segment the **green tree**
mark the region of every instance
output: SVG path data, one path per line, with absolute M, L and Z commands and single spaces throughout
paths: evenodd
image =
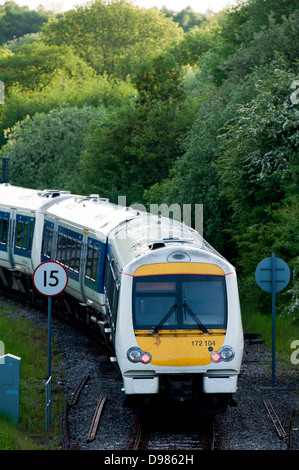
M 5 103 L 0 108 L 0 127 L 1 131 L 0 140 L 1 145 L 5 142 L 4 130 L 13 127 L 15 123 L 22 120 L 28 115 L 32 117 L 37 112 L 48 112 L 54 108 L 61 107 L 65 103 L 74 106 L 81 107 L 85 105 L 96 106 L 103 105 L 108 106 L 119 105 L 123 97 L 134 92 L 133 86 L 120 80 L 108 80 L 106 75 L 98 76 L 95 71 L 80 58 L 74 54 L 71 48 L 64 46 L 50 46 L 39 41 L 30 44 L 24 45 L 14 53 L 7 49 L 0 50 L 0 75 L 5 85 Z
M 286 17 L 283 15 L 279 22 L 275 19 L 274 15 L 270 15 L 266 22 L 254 36 L 252 40 L 247 42 L 243 42 L 237 49 L 222 65 L 221 70 L 226 75 L 228 80 L 233 80 L 236 84 L 242 78 L 250 73 L 254 72 L 255 68 L 262 65 L 265 66 L 277 58 L 277 56 L 281 57 L 290 67 L 294 67 L 295 62 L 298 57 L 298 49 L 299 23 L 299 8 Z
M 166 16 L 171 18 L 186 32 L 196 26 L 199 27 L 203 23 L 207 21 L 207 16 L 206 14 L 194 12 L 192 8 L 188 6 L 179 12 L 177 12 L 170 10 L 165 7 L 164 6 L 161 10 Z
M 105 118 L 105 108 L 82 107 L 80 108 L 66 106 L 60 109 L 54 109 L 47 113 L 36 113 L 32 118 L 28 117 L 24 120 L 17 123 L 9 132 L 7 144 L 1 150 L 1 155 L 9 158 L 10 176 L 10 182 L 17 185 L 34 188 L 57 188 L 71 191 L 78 193 L 82 189 L 82 185 L 80 173 L 82 156 L 85 149 L 85 139 L 92 123 L 101 124 Z
M 237 114 L 234 120 L 226 124 L 226 130 L 221 137 L 222 147 L 224 152 L 219 161 L 218 167 L 225 186 L 225 192 L 232 205 L 233 213 L 234 232 L 242 232 L 247 226 L 257 223 L 264 223 L 266 219 L 265 209 L 285 198 L 291 192 L 298 190 L 298 133 L 297 129 L 299 114 L 298 105 L 294 105 L 290 100 L 292 82 L 296 79 L 296 74 L 284 70 L 276 61 L 268 70 L 268 77 L 260 78 L 256 85 L 258 93 L 255 99 L 237 109 Z
M 151 185 L 167 176 L 180 151 L 178 143 L 186 128 L 187 110 L 184 106 L 184 95 L 181 70 L 171 54 L 165 53 L 143 63 L 136 74 L 132 79 L 137 91 L 137 96 L 125 102 L 123 106 L 109 114 L 106 123 L 90 135 L 85 157 L 86 169 L 86 181 L 92 186 L 94 191 L 107 194 L 115 203 L 120 192 L 124 191 L 129 204 L 136 202 L 143 203 L 143 194 Z
M 239 0 L 237 5 L 227 10 L 226 14 L 222 15 L 219 20 L 220 27 L 215 31 L 214 46 L 205 56 L 199 65 L 204 68 L 217 86 L 221 85 L 228 77 L 231 81 L 234 77 L 234 74 L 229 75 L 232 67 L 237 74 L 235 78 L 236 82 L 238 82 L 240 75 L 244 76 L 257 65 L 265 63 L 264 59 L 273 60 L 273 52 L 284 47 L 286 41 L 290 43 L 293 41 L 297 42 L 297 38 L 295 30 L 297 27 L 295 23 L 291 27 L 293 31 L 290 35 L 294 34 L 294 39 L 289 41 L 284 38 L 282 45 L 277 35 L 281 35 L 279 27 L 290 15 L 298 13 L 297 3 L 292 0 L 246 0 L 248 1 Z M 279 31 L 273 34 L 274 24 Z M 290 44 L 292 51 L 295 45 Z M 270 28 L 269 34 L 267 34 L 267 28 Z M 242 70 L 245 63 L 246 67 Z M 242 59 L 243 63 L 239 63 Z
M 117 203 L 119 194 L 127 197 L 127 203 L 140 202 L 143 192 L 142 180 L 140 181 L 133 156 L 130 150 L 132 132 L 136 123 L 137 116 L 135 102 L 135 98 L 132 97 L 122 101 L 122 106 L 110 108 L 106 115 L 103 123 L 93 125 L 89 134 L 86 140 L 86 149 L 82 169 L 83 180 L 85 184 L 85 192 L 92 192 L 97 193 L 109 198 L 112 202 Z
M 155 184 L 147 191 L 146 196 L 148 203 L 166 203 L 170 205 L 176 203 L 181 205 L 190 204 L 193 211 L 193 218 L 195 204 L 203 204 L 203 233 L 205 238 L 224 255 L 232 257 L 232 244 L 228 245 L 229 235 L 225 232 L 230 215 L 226 199 L 221 193 L 222 185 L 214 165 L 216 160 L 221 154 L 217 137 L 218 131 L 231 114 L 226 108 L 226 102 L 215 86 L 207 86 L 201 82 L 198 96 L 191 92 L 193 102 L 190 107 L 194 106 L 192 123 L 185 136 L 181 136 L 181 153 L 174 162 L 167 178 L 159 184 Z M 196 99 L 197 105 L 193 104 Z
M 253 275 L 256 266 L 262 258 L 274 252 L 288 263 L 293 272 L 290 285 L 283 297 L 285 309 L 294 312 L 298 307 L 298 281 L 296 277 L 298 270 L 298 205 L 299 183 L 299 143 L 298 128 L 299 110 L 298 105 L 291 100 L 292 84 L 296 78 L 296 73 L 287 71 L 284 62 L 278 61 L 268 65 L 267 70 L 261 68 L 255 72 L 257 93 L 256 97 L 247 103 L 237 108 L 235 119 L 225 125 L 220 141 L 223 153 L 218 162 L 217 167 L 224 187 L 223 191 L 232 209 L 231 221 L 228 228 L 237 245 L 238 253 L 238 263 L 242 270 L 243 288 L 249 301 L 249 297 L 257 299 L 263 308 L 266 300 L 262 294 L 257 291 Z
M 208 28 L 205 22 L 205 28 L 201 28 L 195 27 L 186 33 L 181 41 L 173 45 L 170 50 L 176 60 L 181 66 L 186 65 L 198 65 L 200 58 L 208 51 L 213 47 L 214 43 L 214 36 L 215 36 L 213 27 Z
M 66 46 L 49 46 L 40 41 L 36 41 L 30 44 L 25 44 L 18 49 L 17 52 L 9 54 L 4 50 L 0 54 L 0 72 L 1 80 L 5 83 L 6 91 L 14 84 L 18 83 L 22 88 L 31 90 L 44 88 L 52 81 L 56 74 L 63 72 L 67 79 L 80 75 L 87 78 L 95 74 L 94 70 L 84 62 L 84 60 L 75 55 L 72 49 Z
M 139 68 L 137 73 L 132 79 L 138 91 L 137 102 L 138 117 L 132 135 L 131 150 L 135 157 L 135 163 L 139 169 L 139 173 L 144 185 L 147 190 L 151 185 L 167 177 L 174 161 L 181 153 L 179 141 L 186 129 L 186 124 L 188 120 L 188 110 L 185 106 L 185 97 L 182 80 L 183 76 L 181 68 L 171 53 L 164 53 L 142 64 Z
M 21 7 L 12 1 L 9 1 L 0 6 L 0 44 L 3 44 L 12 39 L 21 37 L 26 34 L 35 33 L 41 30 L 42 26 L 48 21 L 50 15 L 40 9 L 37 11 L 31 11 L 27 6 Z
M 181 38 L 183 33 L 177 24 L 160 13 L 155 9 L 146 9 L 133 6 L 130 2 L 123 0 L 95 0 L 94 2 L 77 8 L 65 13 L 61 19 L 49 22 L 44 29 L 44 40 L 49 44 L 61 45 L 65 44 L 72 45 L 76 53 L 78 54 L 100 74 L 105 73 L 123 78 L 132 73 L 140 62 L 146 58 L 159 53 L 172 42 Z

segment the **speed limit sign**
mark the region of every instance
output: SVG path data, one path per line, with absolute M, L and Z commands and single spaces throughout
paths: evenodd
M 43 295 L 52 297 L 57 295 L 61 293 L 66 288 L 68 281 L 68 275 L 66 269 L 62 265 L 57 262 L 53 261 L 47 261 L 40 264 L 35 270 L 33 274 L 33 284 L 37 291 Z
M 41 294 L 48 297 L 48 379 L 46 383 L 46 408 L 45 406 L 46 414 L 46 432 L 48 431 L 51 419 L 51 384 L 52 380 L 51 373 L 51 323 L 52 301 L 52 297 L 57 295 L 64 291 L 68 282 L 68 276 L 67 272 L 63 266 L 57 262 L 53 261 L 47 261 L 40 264 L 35 270 L 32 278 L 35 289 Z

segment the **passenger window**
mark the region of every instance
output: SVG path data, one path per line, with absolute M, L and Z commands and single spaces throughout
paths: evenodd
M 79 241 L 77 241 L 76 246 L 76 251 L 75 264 L 74 268 L 75 272 L 79 273 L 80 269 L 80 265 L 81 251 L 81 242 Z
M 57 250 L 57 257 L 56 255 L 57 261 L 61 261 L 62 245 L 62 235 L 60 234 L 58 235 Z
M 34 225 L 34 221 L 32 220 L 31 220 L 29 232 L 29 251 L 31 251 L 33 236 Z
M 25 251 L 31 252 L 33 234 L 34 226 L 34 219 L 24 216 L 17 216 L 16 224 L 15 243 L 15 249 Z
M 66 257 L 67 241 L 67 237 L 64 235 L 63 234 L 62 241 L 61 258 L 61 260 L 62 264 L 66 265 Z
M 22 249 L 23 231 L 23 222 L 18 222 L 17 224 L 16 235 L 16 239 L 15 244 L 16 248 Z
M 8 219 L 4 218 L 2 218 L 1 221 L 1 237 L 0 241 L 1 245 L 6 245 L 7 243 L 8 225 Z
M 67 244 L 66 261 L 66 266 L 71 267 L 71 259 L 72 243 L 72 238 L 68 237 L 67 238 Z
M 99 252 L 98 248 L 94 247 L 90 245 L 88 248 L 87 258 L 86 269 L 86 277 L 91 280 L 95 282 L 96 280 L 97 271 L 98 259 L 98 252 Z
M 64 229 L 67 235 L 60 233 L 58 235 L 57 249 L 57 253 L 56 260 L 67 267 L 69 270 L 77 274 L 79 273 L 80 267 L 81 250 L 82 242 L 77 239 L 83 237 L 76 232 L 69 229 Z
M 86 268 L 86 276 L 87 278 L 91 278 L 91 275 L 92 259 L 93 250 L 92 246 L 89 246 L 88 249 L 87 257 Z
M 95 281 L 96 279 L 97 272 L 98 250 L 97 248 L 94 248 L 93 253 L 93 261 L 91 275 L 91 279 Z
M 51 258 L 52 247 L 53 235 L 53 230 L 49 229 L 47 229 L 46 245 L 46 249 L 45 254 L 47 257 Z
M 53 236 L 53 230 L 45 227 L 44 234 L 43 247 L 42 254 L 47 258 L 51 259 L 52 248 Z M 30 234 L 30 238 L 32 238 L 31 232 Z
M 73 270 L 75 270 L 76 260 L 76 241 L 75 239 L 71 239 L 71 246 L 70 250 L 71 250 L 70 268 Z

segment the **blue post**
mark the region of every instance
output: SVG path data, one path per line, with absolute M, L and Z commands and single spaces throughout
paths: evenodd
M 272 387 L 275 387 L 275 301 L 276 281 L 276 277 L 275 255 L 276 254 L 272 253 Z
M 52 297 L 48 295 L 48 375 L 46 385 L 46 420 L 45 418 L 46 423 L 45 428 L 46 426 L 46 433 L 47 433 L 50 425 L 51 417 L 51 378 L 52 380 L 51 373 L 51 319 L 52 301 Z
M 47 435 L 47 433 L 49 429 L 51 421 L 51 387 L 52 377 L 50 377 L 46 383 L 46 398 L 45 415 L 46 419 L 45 420 L 45 431 Z
M 52 298 L 50 295 L 48 298 L 48 379 L 50 378 L 51 374 L 51 316 L 52 302 Z

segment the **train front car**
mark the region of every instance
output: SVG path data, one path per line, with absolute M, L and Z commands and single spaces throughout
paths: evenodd
M 158 401 L 164 405 L 179 402 L 192 404 L 192 410 L 196 409 L 202 414 L 218 413 L 225 411 L 232 395 L 237 390 L 237 380 L 241 365 L 243 348 L 243 336 L 236 276 L 234 268 L 193 232 L 184 229 L 183 237 L 164 238 L 158 242 L 143 243 L 139 241 L 140 250 L 135 259 L 123 270 L 122 275 L 116 331 L 116 354 L 123 378 L 124 391 L 133 403 Z

